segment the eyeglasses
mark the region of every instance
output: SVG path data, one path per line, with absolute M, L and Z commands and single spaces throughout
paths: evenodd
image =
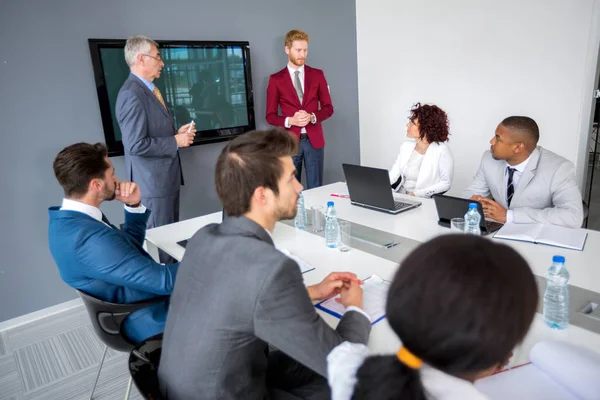
M 147 56 L 156 60 L 160 62 L 162 62 L 162 58 L 160 54 L 160 52 L 157 56 L 153 56 L 149 54 L 142 54 L 140 55 Z

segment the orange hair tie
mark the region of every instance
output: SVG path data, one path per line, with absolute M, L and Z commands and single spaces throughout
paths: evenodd
M 415 370 L 420 369 L 423 363 L 421 359 L 417 357 L 404 347 L 401 347 L 397 353 L 397 357 L 399 361 L 408 367 Z

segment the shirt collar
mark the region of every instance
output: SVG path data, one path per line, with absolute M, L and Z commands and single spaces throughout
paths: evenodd
M 102 222 L 102 213 L 100 209 L 96 207 L 74 200 L 64 198 L 62 203 L 61 210 L 70 211 L 75 211 L 83 213 L 101 222 Z
M 154 83 L 147 80 L 133 72 L 130 72 L 138 78 L 147 86 L 149 90 L 153 92 L 155 87 Z
M 300 72 L 300 75 L 303 75 L 304 73 L 304 65 L 300 66 L 299 68 L 295 69 L 291 66 L 289 62 L 288 61 L 287 68 L 290 74 L 291 75 L 293 76 L 296 70 Z
M 531 157 L 531 154 L 528 158 L 519 164 L 515 166 L 512 166 L 507 163 L 506 164 L 508 168 L 513 168 L 517 170 L 518 172 L 522 174 L 524 171 Z

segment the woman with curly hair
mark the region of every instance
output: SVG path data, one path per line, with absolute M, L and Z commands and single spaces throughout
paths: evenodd
M 434 194 L 445 192 L 450 188 L 452 183 L 454 162 L 452 154 L 445 142 L 448 141 L 449 131 L 449 125 L 447 115 L 443 110 L 434 105 L 423 105 L 417 103 L 413 106 L 407 125 L 407 137 L 413 139 L 402 144 L 399 155 L 393 167 L 389 172 L 392 188 L 400 193 L 421 197 L 430 197 Z

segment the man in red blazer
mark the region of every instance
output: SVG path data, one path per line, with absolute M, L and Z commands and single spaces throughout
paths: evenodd
M 304 32 L 297 30 L 290 30 L 285 37 L 285 51 L 288 56 L 289 61 L 286 68 L 270 76 L 267 92 L 266 119 L 269 124 L 286 128 L 291 133 L 297 136 L 300 141 L 299 151 L 293 158 L 297 178 L 300 182 L 303 162 L 306 169 L 306 185 L 308 189 L 321 186 L 323 182 L 324 138 L 321 123 L 332 116 L 334 112 L 326 79 L 322 70 L 312 68 L 304 64 L 307 56 L 309 36 Z M 280 106 L 282 115 L 277 111 Z

